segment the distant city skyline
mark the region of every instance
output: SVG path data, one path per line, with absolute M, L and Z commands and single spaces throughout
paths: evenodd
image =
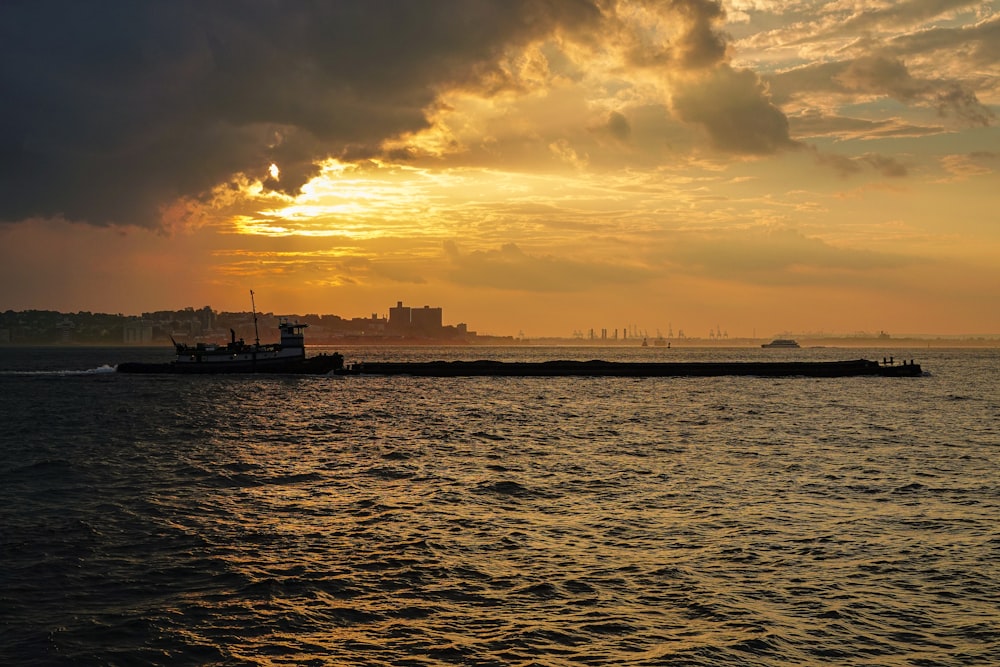
M 598 0 L 382 3 L 87 3 L 56 1 L 0 4 L 0 55 L 8 65 L 0 73 L 0 308 L 122 313 L 209 303 L 222 310 L 244 310 L 253 288 L 263 309 L 367 315 L 372 304 L 436 304 L 486 334 L 545 337 L 604 328 L 678 329 L 703 338 L 720 325 L 733 338 L 810 331 L 984 335 L 1000 333 L 1000 226 L 996 225 L 1000 162 L 1000 4 L 995 0 L 905 0 L 895 3 Z
M 634 325 L 619 327 L 601 327 L 543 336 L 528 336 L 523 330 L 513 334 L 480 333 L 459 317 L 452 324 L 445 320 L 443 308 L 429 306 L 411 307 L 399 301 L 386 312 L 374 311 L 368 316 L 345 316 L 339 313 L 256 311 L 263 339 L 275 336 L 279 319 L 289 318 L 310 324 L 314 327 L 309 336 L 313 344 L 335 344 L 350 339 L 407 339 L 437 339 L 443 342 L 521 342 L 536 340 L 588 343 L 639 343 L 656 345 L 671 342 L 743 344 L 793 335 L 804 340 L 840 342 L 880 340 L 884 343 L 907 341 L 961 341 L 995 346 L 1000 343 L 1000 334 L 959 334 L 945 335 L 922 332 L 876 332 L 780 331 L 731 336 L 719 325 L 707 332 L 686 332 L 683 328 L 647 329 Z M 187 306 L 180 309 L 144 310 L 139 313 L 107 313 L 84 311 L 63 312 L 51 310 L 0 311 L 0 344 L 102 343 L 149 344 L 175 337 L 213 340 L 234 329 L 245 339 L 254 330 L 252 310 L 217 310 L 207 304 L 201 307 Z

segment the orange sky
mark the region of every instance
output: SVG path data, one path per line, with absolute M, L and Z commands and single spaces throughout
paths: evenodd
M 547 336 L 626 327 L 704 337 L 717 326 L 731 337 L 793 332 L 1000 333 L 1000 226 L 998 222 L 1000 3 L 935 0 L 835 3 L 756 0 L 621 2 L 442 4 L 368 4 L 370 15 L 331 3 L 328 15 L 277 19 L 264 9 L 234 18 L 218 7 L 168 16 L 126 15 L 96 31 L 104 55 L 38 53 L 27 37 L 0 50 L 37 61 L 26 76 L 3 81 L 25 104 L 5 113 L 0 196 L 0 308 L 133 313 L 190 306 L 245 311 L 253 288 L 260 309 L 277 313 L 385 314 L 396 301 L 443 307 L 445 324 L 464 322 L 481 333 Z M 67 110 L 43 111 L 62 98 Z

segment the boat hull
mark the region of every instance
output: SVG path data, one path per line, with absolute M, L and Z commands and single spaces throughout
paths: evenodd
M 196 363 L 190 362 L 176 362 L 152 363 L 130 362 L 120 363 L 116 369 L 118 373 L 135 374 L 189 374 L 193 375 L 262 373 L 283 374 L 306 374 L 319 375 L 328 374 L 343 366 L 343 359 L 338 355 L 318 355 L 313 357 L 289 359 L 278 359 Z
M 346 374 L 381 375 L 403 375 L 437 377 L 488 376 L 524 376 L 537 377 L 572 376 L 667 377 L 756 376 L 765 377 L 830 377 L 875 376 L 903 377 L 922 375 L 921 367 L 917 364 L 897 365 L 886 365 L 870 360 L 859 359 L 847 361 L 815 362 L 613 362 L 597 360 L 587 361 L 507 362 L 492 361 L 372 362 L 355 364 L 340 372 Z

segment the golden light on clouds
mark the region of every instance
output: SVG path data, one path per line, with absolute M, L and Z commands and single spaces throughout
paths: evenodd
M 606 3 L 423 5 L 399 24 L 333 3 L 325 13 L 284 24 L 284 16 L 212 17 L 211 26 L 232 19 L 237 26 L 209 57 L 197 51 L 158 70 L 179 91 L 188 72 L 199 76 L 186 109 L 209 110 L 205 118 L 148 118 L 151 137 L 116 136 L 111 148 L 85 150 L 73 145 L 40 175 L 62 175 L 68 186 L 43 198 L 26 182 L 9 186 L 5 203 L 25 219 L 62 218 L 129 230 L 127 240 L 156 235 L 160 265 L 186 264 L 184 295 L 201 294 L 217 308 L 238 306 L 247 282 L 311 313 L 366 314 L 399 300 L 435 304 L 477 329 L 559 335 L 607 320 L 701 331 L 720 323 L 732 334 L 786 330 L 1000 331 L 1000 313 L 974 306 L 1000 297 L 1000 239 L 994 214 L 1000 146 L 996 124 L 1000 71 L 995 45 L 1000 16 L 992 3 L 845 3 L 688 0 L 668 3 L 619 0 Z M 93 168 L 74 159 L 98 154 L 115 170 L 111 194 L 77 186 L 68 175 Z M 284 27 L 278 42 L 261 37 L 249 43 L 268 44 L 268 59 L 247 59 L 238 37 L 271 35 L 271 26 Z M 191 304 L 137 304 L 161 277 L 141 272 L 129 302 L 140 308 Z M 151 146 L 144 162 L 119 158 Z M 878 303 L 909 304 L 881 314 Z M 152 201 L 156 220 L 140 218 Z M 121 131 L 145 125 L 130 118 Z
M 394 234 L 420 235 L 429 232 L 428 223 L 432 221 L 428 214 L 434 209 L 435 188 L 447 188 L 447 176 L 436 175 L 405 165 L 392 165 L 374 159 L 358 165 L 329 159 L 321 167 L 319 175 L 304 185 L 297 196 L 269 199 L 264 204 L 277 206 L 260 209 L 255 217 L 245 216 L 233 222 L 240 233 L 277 236 L 294 235 L 319 237 L 323 236 L 368 239 Z

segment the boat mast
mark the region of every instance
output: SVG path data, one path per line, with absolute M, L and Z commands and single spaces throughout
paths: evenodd
M 259 339 L 258 322 L 255 309 L 254 296 L 253 290 L 250 290 L 251 299 L 252 305 L 253 318 L 255 329 L 255 343 L 258 348 L 259 346 Z

